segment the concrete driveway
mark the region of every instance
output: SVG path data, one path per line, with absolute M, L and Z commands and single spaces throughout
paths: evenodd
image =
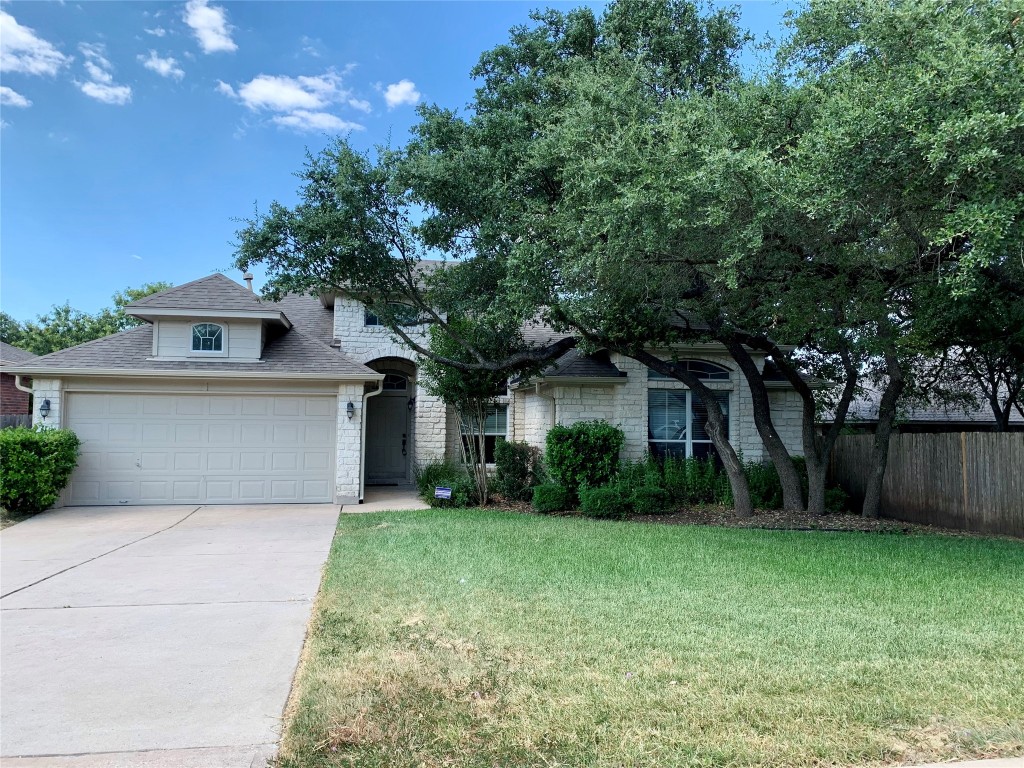
M 36 766 L 192 766 L 206 768 L 263 766 L 278 739 L 280 722 L 339 511 L 331 505 L 272 505 L 264 506 L 77 507 L 50 511 L 0 532 L 0 750 L 5 768 Z

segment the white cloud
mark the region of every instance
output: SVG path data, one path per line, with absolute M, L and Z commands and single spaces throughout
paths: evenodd
M 268 112 L 273 113 L 270 119 L 272 123 L 299 131 L 340 131 L 363 130 L 363 125 L 345 119 L 329 111 L 332 107 L 342 105 L 367 111 L 370 105 L 366 102 L 353 98 L 350 90 L 343 87 L 342 76 L 332 69 L 321 75 L 292 77 L 261 74 L 249 81 L 235 86 L 218 80 L 216 88 L 219 93 L 237 100 L 251 112 Z
M 101 44 L 91 44 L 81 43 L 79 49 L 85 57 L 84 67 L 89 78 L 88 82 L 74 82 L 84 94 L 103 103 L 114 105 L 124 105 L 131 101 L 132 91 L 130 86 L 115 84 L 112 73 L 113 67 L 105 55 L 105 47 Z
M 231 52 L 237 50 L 237 46 L 232 39 L 231 34 L 233 28 L 227 23 L 227 11 L 222 7 L 209 5 L 209 0 L 188 0 L 184 14 L 184 21 L 192 30 L 204 53 Z
M 296 130 L 309 132 L 316 131 L 341 131 L 364 130 L 364 125 L 344 120 L 332 114 L 324 112 L 314 112 L 298 109 L 284 115 L 279 115 L 272 118 L 272 122 L 281 126 L 292 128 Z
M 403 105 L 415 105 L 420 99 L 421 95 L 413 82 L 407 79 L 403 79 L 396 83 L 390 84 L 385 88 L 384 97 L 389 109 L 393 109 L 398 106 Z
M 130 258 L 138 260 L 143 260 L 143 257 L 140 256 L 136 254 L 130 254 Z
M 167 34 L 167 30 L 159 26 L 154 28 L 144 28 L 145 32 L 150 35 L 162 38 Z
M 177 61 L 173 57 L 162 58 L 157 54 L 155 50 L 150 50 L 148 57 L 140 55 L 137 57 L 144 67 L 166 78 L 168 77 L 180 80 L 184 77 L 184 70 L 180 68 Z
M 9 14 L 0 9 L 0 71 L 9 72 L 21 72 L 34 75 L 55 75 L 61 68 L 70 64 L 72 58 L 63 54 L 49 42 L 37 36 L 33 29 L 21 25 Z
M 355 98 L 348 99 L 349 106 L 365 113 L 369 113 L 372 111 L 372 107 L 369 101 Z
M 7 86 L 0 86 L 0 105 L 12 107 L 25 108 L 31 106 L 32 102 L 28 99 Z
M 4 129 L 8 128 L 11 124 L 4 120 L 0 119 L 0 129 Z

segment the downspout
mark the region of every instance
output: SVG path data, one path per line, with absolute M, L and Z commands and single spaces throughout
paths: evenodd
M 377 390 L 369 392 L 365 392 L 362 399 L 361 420 L 361 440 L 360 463 L 360 481 L 359 504 L 363 503 L 365 494 L 365 457 L 366 443 L 367 421 L 367 402 L 369 398 L 379 394 L 383 391 L 383 379 L 377 381 Z
M 557 423 L 557 416 L 556 411 L 557 403 L 555 397 L 552 395 L 546 395 L 541 393 L 542 382 L 535 383 L 535 394 L 539 397 L 549 400 L 551 403 L 551 415 L 549 428 L 554 427 Z
M 31 395 L 34 393 L 32 389 L 23 385 L 21 382 L 21 374 L 15 374 L 15 386 L 18 390 L 22 391 Z

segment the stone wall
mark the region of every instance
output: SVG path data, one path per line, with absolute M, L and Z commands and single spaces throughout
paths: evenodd
M 362 382 L 341 384 L 338 388 L 336 459 L 336 482 L 335 493 L 336 501 L 341 504 L 349 504 L 358 503 L 362 492 L 361 481 L 362 431 L 365 415 L 362 410 L 362 399 L 364 388 Z M 354 418 L 348 418 L 346 406 L 350 401 L 358 408 Z
M 59 379 L 53 379 L 37 378 L 32 381 L 34 405 L 32 420 L 33 425 L 44 425 L 48 427 L 59 428 L 63 425 L 63 382 Z M 50 412 L 44 420 L 39 413 L 39 407 L 47 398 L 50 402 Z

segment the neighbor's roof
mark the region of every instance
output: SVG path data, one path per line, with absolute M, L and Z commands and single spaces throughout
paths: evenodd
M 0 361 L 7 363 L 19 363 L 34 359 L 38 357 L 32 353 L 9 344 L 5 342 L 0 342 Z
M 897 415 L 898 420 L 911 423 L 995 423 L 995 419 L 990 408 L 984 398 L 979 397 L 980 406 L 976 409 L 963 405 L 932 403 L 919 404 L 901 403 L 898 408 Z M 877 423 L 882 391 L 874 387 L 869 387 L 851 402 L 846 421 L 849 426 L 854 426 L 858 423 Z M 1009 422 L 1016 424 L 1024 424 L 1024 418 L 1014 409 L 1010 415 Z M 830 424 L 834 418 L 833 413 L 828 413 L 822 421 Z
M 144 311 L 153 309 L 255 311 L 273 311 L 274 303 L 261 300 L 258 295 L 222 274 L 216 273 L 206 277 L 147 296 L 130 303 L 125 308 L 132 315 L 134 310 Z
M 43 356 L 18 366 L 23 372 L 40 373 L 72 370 L 76 373 L 87 374 L 91 371 L 129 375 L 150 372 L 195 374 L 206 372 L 211 376 L 264 374 L 274 377 L 286 377 L 291 374 L 321 378 L 379 378 L 378 374 L 334 349 L 294 328 L 266 344 L 260 362 L 228 362 L 222 359 L 198 360 L 152 360 L 153 325 L 144 325 L 137 328 Z

